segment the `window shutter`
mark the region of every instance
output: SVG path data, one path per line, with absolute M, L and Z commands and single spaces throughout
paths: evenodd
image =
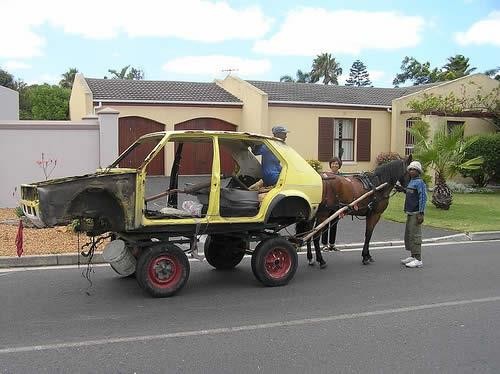
M 357 161 L 370 161 L 371 151 L 371 119 L 359 118 L 357 120 Z
M 333 154 L 334 127 L 333 126 L 334 122 L 333 118 L 320 117 L 318 124 L 318 161 L 328 161 L 332 158 Z

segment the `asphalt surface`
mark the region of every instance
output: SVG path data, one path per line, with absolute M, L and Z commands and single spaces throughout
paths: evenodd
M 73 252 L 73 254 L 46 255 L 38 256 L 23 255 L 21 258 L 15 257 L 0 257 L 0 268 L 11 267 L 40 266 L 67 265 L 83 263 L 87 260 Z M 339 222 L 336 242 L 339 248 L 360 246 L 364 241 L 365 225 L 365 221 L 356 218 L 346 217 Z M 388 244 L 403 240 L 404 234 L 404 224 L 385 220 L 380 220 L 375 229 L 371 241 L 371 248 L 384 243 Z M 436 238 L 440 238 L 458 234 L 458 232 L 424 226 L 422 228 L 422 236 L 424 241 Z M 293 225 L 282 231 L 282 235 L 292 235 L 295 233 Z M 100 263 L 105 262 L 100 254 L 96 254 L 93 259 L 94 263 Z M 490 239 L 500 239 L 500 231 L 497 231 Z M 203 254 L 203 242 L 199 246 L 199 252 Z M 459 238 L 459 240 L 464 240 L 464 238 Z M 256 243 L 251 244 L 254 247 Z
M 365 220 L 350 216 L 346 216 L 338 222 L 337 236 L 336 240 L 337 244 L 364 243 L 365 227 Z M 376 225 L 372 235 L 371 242 L 385 242 L 399 240 L 403 240 L 404 238 L 405 224 L 381 219 L 377 225 Z M 457 234 L 460 232 L 430 227 L 424 225 L 422 228 L 422 238 L 425 239 L 440 237 Z
M 359 251 L 329 252 L 324 255 L 330 266 L 325 270 L 307 266 L 305 257 L 301 254 L 299 268 L 292 282 L 285 287 L 265 288 L 253 277 L 248 257 L 234 270 L 226 272 L 213 270 L 206 262 L 191 261 L 191 275 L 187 285 L 176 297 L 154 300 L 138 288 L 135 279 L 119 279 L 108 266 L 95 266 L 91 275 L 92 287 L 81 275 L 82 269 L 73 268 L 11 269 L 0 270 L 0 373 L 38 373 L 69 372 L 92 373 L 343 373 L 375 372 L 380 373 L 496 373 L 500 371 L 500 274 L 500 241 L 426 245 L 423 249 L 424 269 L 407 269 L 399 264 L 399 258 L 407 254 L 400 248 L 373 249 L 375 264 L 361 266 Z

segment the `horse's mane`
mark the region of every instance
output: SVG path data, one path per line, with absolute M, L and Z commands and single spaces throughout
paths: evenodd
M 401 159 L 393 160 L 387 163 L 383 164 L 379 166 L 374 170 L 374 174 L 378 177 L 381 184 L 385 182 L 390 184 L 395 185 L 398 180 L 404 175 L 405 171 L 405 161 Z

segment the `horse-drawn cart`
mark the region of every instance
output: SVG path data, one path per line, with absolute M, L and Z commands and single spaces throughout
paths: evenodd
M 89 175 L 57 179 L 21 186 L 22 206 L 26 215 L 40 226 L 51 226 L 73 224 L 81 231 L 93 238 L 105 237 L 111 239 L 102 253 L 115 270 L 123 276 L 135 274 L 139 285 L 154 297 L 172 296 L 186 284 L 190 271 L 189 254 L 196 256 L 199 236 L 205 235 L 204 256 L 209 264 L 218 269 L 230 269 L 238 265 L 246 253 L 252 255 L 251 266 L 255 277 L 266 286 L 280 286 L 288 283 L 296 272 L 298 260 L 295 244 L 280 235 L 280 230 L 300 220 L 310 220 L 315 214 L 321 199 L 321 178 L 302 157 L 280 139 L 248 133 L 191 131 L 151 133 L 140 138 L 133 144 L 108 167 Z M 261 178 L 261 164 L 249 149 L 263 144 L 280 160 L 282 171 L 276 185 L 264 191 L 253 191 L 248 188 Z M 158 158 L 160 165 L 171 166 L 169 176 L 155 174 L 151 166 Z M 93 239 L 89 251 L 95 250 L 98 239 Z M 198 160 L 199 165 L 193 165 L 193 159 Z M 258 243 L 253 250 L 251 243 Z

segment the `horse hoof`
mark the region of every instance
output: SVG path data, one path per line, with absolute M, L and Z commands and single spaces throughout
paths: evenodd
M 320 269 L 325 269 L 327 267 L 327 263 L 325 261 L 324 263 L 320 263 Z
M 312 260 L 308 260 L 308 265 L 310 266 L 314 266 L 315 264 L 316 263 Z
M 362 262 L 363 265 L 369 265 L 370 264 L 370 260 L 368 259 L 363 259 Z

